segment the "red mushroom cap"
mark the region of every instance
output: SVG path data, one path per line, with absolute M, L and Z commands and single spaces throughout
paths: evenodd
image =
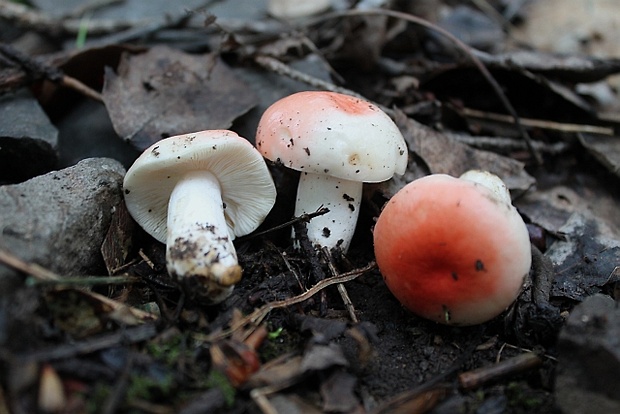
M 386 204 L 374 228 L 374 244 L 377 263 L 389 289 L 403 305 L 419 316 L 441 323 L 453 325 L 472 325 L 487 321 L 498 315 L 516 299 L 531 265 L 531 250 L 526 226 L 514 207 L 499 199 L 492 191 L 480 184 L 446 175 L 437 174 L 421 178 L 406 185 Z
M 403 175 L 407 166 L 408 153 L 405 141 L 399 129 L 389 116 L 374 104 L 356 97 L 327 91 L 303 91 L 285 97 L 275 102 L 263 113 L 257 129 L 256 138 L 256 146 L 263 156 L 273 161 L 280 161 L 284 166 L 299 171 L 324 175 L 360 182 L 380 182 L 388 180 L 395 174 Z

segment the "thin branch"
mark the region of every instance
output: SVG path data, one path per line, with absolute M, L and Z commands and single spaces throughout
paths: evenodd
M 80 276 L 76 277 L 63 277 L 59 280 L 44 280 L 36 279 L 30 283 L 31 285 L 50 286 L 85 286 L 108 285 L 129 284 L 142 282 L 141 278 L 134 276 Z
M 345 286 L 341 283 L 337 283 L 337 287 L 340 295 L 346 308 L 353 323 L 358 323 L 359 321 L 355 312 L 355 308 L 349 296 Z M 331 274 L 336 275 L 339 273 L 334 265 L 332 255 L 328 247 L 324 247 L 320 250 L 326 258 L 327 264 Z
M 61 281 L 61 277 L 53 272 L 35 263 L 28 263 L 5 249 L 0 248 L 0 262 L 5 264 L 17 270 L 30 275 L 41 281 Z
M 370 271 L 376 268 L 376 263 L 371 261 L 367 266 L 329 278 L 323 279 L 305 292 L 299 295 L 283 300 L 271 302 L 264 305 L 245 317 L 234 323 L 226 330 L 209 335 L 195 334 L 197 339 L 207 342 L 215 342 L 231 335 L 237 330 L 249 324 L 257 325 L 273 310 L 287 307 L 307 300 L 324 289 L 335 284 L 349 282 Z
M 296 217 L 286 222 L 263 231 L 259 232 L 252 233 L 246 236 L 239 237 L 236 242 L 244 241 L 261 236 L 293 225 L 299 222 L 309 222 L 312 218 L 323 215 L 329 212 L 329 208 L 321 207 L 314 212 L 310 213 L 306 213 Z
M 526 150 L 527 147 L 523 140 L 509 138 L 489 136 L 474 136 L 456 133 L 444 132 L 444 134 L 457 141 L 477 148 L 498 151 L 503 151 Z M 568 150 L 570 146 L 568 143 L 561 141 L 553 143 L 547 143 L 534 140 L 532 143 L 535 148 L 543 153 L 554 155 L 560 154 Z
M 8 1 L 0 1 L 0 18 L 14 23 L 19 26 L 24 27 L 55 36 L 63 34 L 69 34 L 74 35 L 79 32 L 82 21 L 78 18 L 57 18 L 51 17 L 41 12 L 21 4 Z M 93 35 L 107 34 L 132 27 L 144 25 L 152 21 L 149 19 L 145 19 L 138 21 L 127 21 L 98 19 L 98 20 L 89 22 L 89 33 Z
M 421 26 L 438 33 L 445 37 L 453 43 L 467 55 L 492 88 L 506 110 L 513 117 L 515 126 L 526 143 L 529 151 L 534 158 L 537 164 L 542 165 L 543 161 L 541 155 L 532 144 L 531 139 L 527 131 L 522 124 L 516 111 L 504 93 L 501 87 L 483 63 L 472 52 L 469 46 L 468 46 L 448 31 L 422 18 L 402 12 L 392 10 L 380 9 L 356 9 L 354 10 L 338 11 L 323 15 L 311 20 L 308 24 L 315 24 L 327 20 L 337 18 L 357 16 L 386 16 L 404 20 Z
M 122 329 L 112 333 L 90 338 L 85 340 L 72 343 L 67 343 L 52 347 L 32 351 L 15 357 L 25 361 L 47 361 L 67 358 L 90 353 L 122 344 L 128 344 L 140 342 L 150 339 L 157 335 L 158 331 L 156 323 L 146 323 L 138 326 Z
M 532 128 L 538 128 L 563 132 L 576 133 L 587 133 L 614 136 L 614 129 L 610 127 L 605 127 L 583 124 L 565 123 L 529 118 L 521 118 L 521 122 L 524 126 Z M 514 123 L 515 120 L 513 116 L 481 111 L 468 108 L 457 109 L 463 116 L 505 123 Z
M 254 58 L 255 62 L 264 68 L 271 71 L 309 85 L 319 89 L 346 94 L 362 99 L 366 100 L 368 99 L 354 91 L 336 85 L 332 83 L 312 76 L 294 69 L 278 60 L 272 57 L 263 55 L 259 55 Z
M 101 94 L 83 83 L 77 79 L 64 74 L 62 70 L 56 67 L 48 65 L 17 50 L 13 47 L 4 43 L 0 43 L 0 55 L 10 64 L 20 69 L 33 80 L 42 79 L 46 79 L 58 85 L 72 89 L 90 98 L 99 102 L 103 102 Z M 22 84 L 27 82 L 28 78 L 22 80 Z
M 465 390 L 472 390 L 488 383 L 496 381 L 521 373 L 535 369 L 542 365 L 542 360 L 535 352 L 529 352 L 511 358 L 490 366 L 477 369 L 459 374 L 458 379 L 461 388 Z

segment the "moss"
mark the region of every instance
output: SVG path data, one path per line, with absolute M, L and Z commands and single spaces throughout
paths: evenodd
M 218 388 L 222 393 L 228 407 L 231 407 L 234 403 L 236 393 L 236 389 L 232 386 L 225 375 L 215 370 L 210 370 L 208 377 L 207 377 L 205 386 L 208 388 Z
M 547 404 L 547 395 L 538 390 L 534 390 L 525 383 L 523 382 L 511 382 L 506 386 L 505 393 L 508 399 L 510 407 L 515 410 L 526 412 L 539 412 L 540 408 Z
M 156 359 L 163 362 L 169 366 L 174 366 L 179 359 L 183 356 L 190 356 L 189 351 L 186 345 L 187 344 L 186 335 L 178 334 L 170 337 L 165 340 L 159 341 L 154 341 L 147 344 L 146 349 L 148 353 Z
M 110 394 L 110 387 L 106 384 L 98 382 L 92 391 L 88 393 L 87 398 L 85 398 L 86 404 L 86 413 L 100 413 L 103 405 L 108 398 Z
M 162 375 L 157 378 L 146 375 L 135 374 L 131 375 L 129 385 L 127 390 L 126 399 L 130 401 L 137 399 L 150 400 L 148 401 L 158 400 L 170 396 L 175 388 L 175 382 L 171 374 Z

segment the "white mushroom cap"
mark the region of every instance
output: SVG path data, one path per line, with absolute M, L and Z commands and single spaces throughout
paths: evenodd
M 260 225 L 274 204 L 276 195 L 275 187 L 262 157 L 249 142 L 232 131 L 222 130 L 209 130 L 164 139 L 151 146 L 139 157 L 128 171 L 124 180 L 124 189 L 127 208 L 134 219 L 151 235 L 162 243 L 166 243 L 168 206 L 170 196 L 179 178 L 192 171 L 208 171 L 216 177 L 220 184 L 226 222 L 231 237 L 240 236 L 250 233 Z
M 257 148 L 267 158 L 292 169 L 308 173 L 323 174 L 343 179 L 362 182 L 380 182 L 388 180 L 395 174 L 404 174 L 407 166 L 408 153 L 405 141 L 398 128 L 387 114 L 371 103 L 361 99 L 347 95 L 323 91 L 305 91 L 288 96 L 276 102 L 266 110 L 260 121 L 256 137 Z
M 509 205 L 512 203 L 510 193 L 505 183 L 496 175 L 484 170 L 468 170 L 458 178 L 479 184 L 489 189 L 501 201 Z
M 331 5 L 331 0 L 313 0 L 309 1 L 291 0 L 269 0 L 267 7 L 270 14 L 280 19 L 294 19 L 311 16 L 327 10 Z

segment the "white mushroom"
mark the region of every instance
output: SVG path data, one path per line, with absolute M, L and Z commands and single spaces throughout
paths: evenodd
M 310 1 L 300 0 L 269 0 L 267 5 L 268 11 L 271 15 L 282 20 L 295 19 L 312 16 L 328 10 L 331 6 L 331 0 L 314 0 Z
M 210 130 L 163 139 L 145 150 L 128 171 L 124 180 L 124 189 L 126 205 L 133 218 L 153 237 L 166 245 L 166 256 L 168 272 L 200 295 L 214 303 L 220 302 L 227 297 L 241 277 L 242 270 L 237 261 L 237 255 L 232 241 L 235 237 L 250 233 L 262 223 L 275 202 L 276 190 L 263 158 L 249 142 L 232 131 L 222 130 Z
M 301 172 L 297 193 L 295 215 L 311 213 L 322 207 L 329 208 L 329 213 L 313 218 L 308 225 L 308 236 L 311 242 L 326 247 L 340 246 L 343 251 L 347 251 L 356 226 L 361 201 L 363 182 L 380 182 L 388 180 L 395 174 L 403 174 L 406 170 L 408 154 L 406 144 L 397 126 L 381 109 L 369 102 L 352 96 L 329 92 L 306 91 L 294 94 L 277 101 L 265 111 L 259 123 L 256 139 L 257 148 L 267 158 Z
M 510 193 L 505 183 L 496 175 L 484 170 L 469 170 L 462 174 L 459 178 L 464 180 L 473 182 L 481 185 L 487 188 L 500 200 L 508 205 L 512 204 Z

